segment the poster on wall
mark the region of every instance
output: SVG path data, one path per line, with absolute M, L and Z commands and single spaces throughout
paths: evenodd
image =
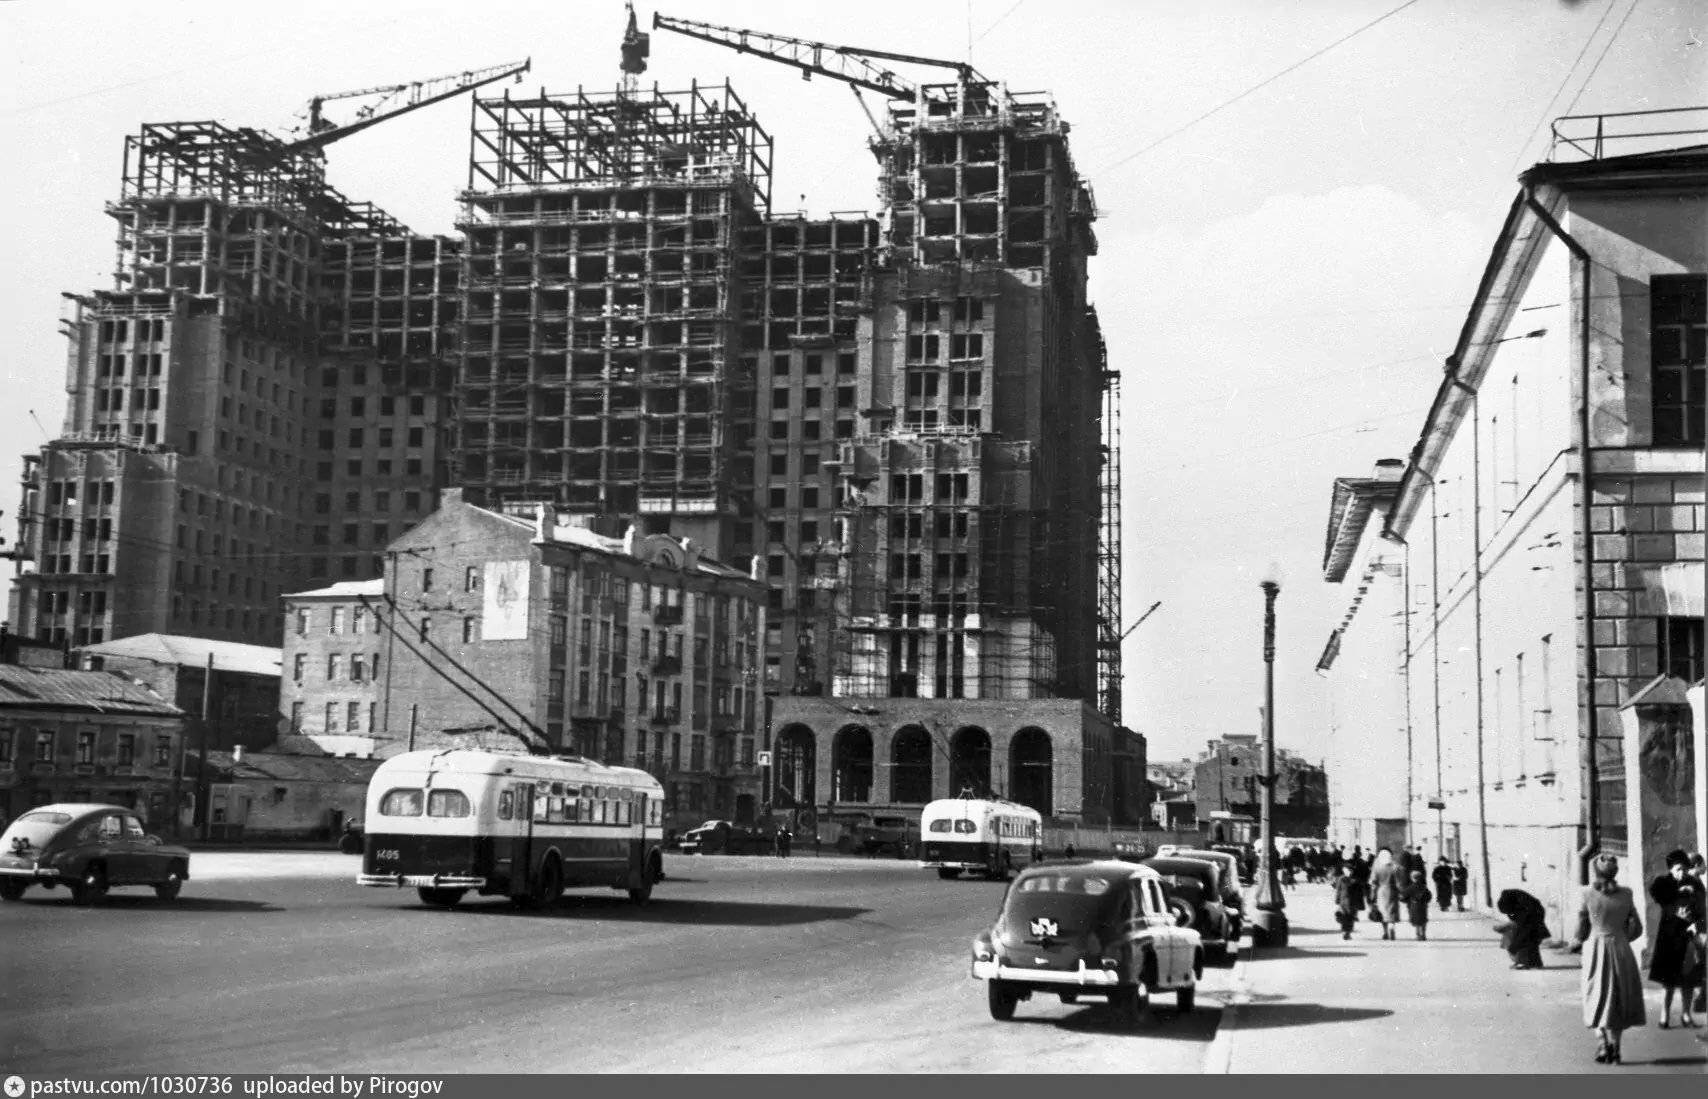
M 530 570 L 528 560 L 486 562 L 484 567 L 483 594 L 482 640 L 508 640 L 525 639 L 528 635 L 528 593 Z

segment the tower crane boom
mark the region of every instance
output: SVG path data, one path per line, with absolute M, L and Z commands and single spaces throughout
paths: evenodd
M 531 68 L 531 58 L 432 78 L 421 81 L 371 87 L 314 96 L 308 106 L 308 136 L 286 145 L 284 151 L 297 153 L 313 151 L 386 120 L 513 75 L 518 79 Z M 343 125 L 334 124 L 323 117 L 322 108 L 328 102 L 365 96 L 380 96 L 377 101 L 358 110 L 356 121 Z M 380 109 L 401 95 L 405 102 L 384 110 Z
M 867 59 L 911 63 L 954 70 L 961 81 L 980 79 L 975 70 L 965 63 L 787 37 L 752 30 L 678 19 L 654 12 L 653 27 L 770 59 L 802 70 L 804 80 L 815 74 L 831 77 L 879 93 L 891 99 L 913 99 L 917 90 L 916 84 L 894 72 L 871 63 Z

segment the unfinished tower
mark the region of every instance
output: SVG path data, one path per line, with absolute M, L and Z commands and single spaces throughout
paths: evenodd
M 738 499 L 751 497 L 754 475 L 744 427 L 752 422 L 752 379 L 740 377 L 736 319 L 740 299 L 737 248 L 745 228 L 762 220 L 769 202 L 771 140 L 728 85 L 694 86 L 683 92 L 631 91 L 475 101 L 468 191 L 464 192 L 464 324 L 457 383 L 460 406 L 453 477 L 473 502 L 508 510 L 546 503 L 562 510 L 630 518 L 692 538 L 720 559 L 732 551 Z

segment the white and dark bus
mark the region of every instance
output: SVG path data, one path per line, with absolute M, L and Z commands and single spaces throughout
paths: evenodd
M 363 868 L 357 884 L 378 887 L 415 887 L 424 904 L 454 906 L 470 889 L 482 896 L 502 896 L 521 906 L 548 906 L 568 887 L 603 886 L 625 891 L 637 903 L 645 903 L 662 876 L 662 786 L 647 772 L 574 758 L 457 750 L 407 752 L 382 763 L 371 781 L 366 804 Z
M 936 870 L 941 878 L 954 878 L 964 870 L 978 871 L 992 877 L 1006 878 L 1008 874 L 1042 859 L 1042 816 L 1033 808 L 1008 801 L 967 798 L 936 799 L 925 807 L 921 818 L 919 867 Z

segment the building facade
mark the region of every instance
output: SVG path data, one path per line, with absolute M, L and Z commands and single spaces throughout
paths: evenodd
M 75 654 L 86 669 L 117 672 L 145 685 L 184 711 L 194 747 L 226 751 L 241 745 L 252 750 L 273 744 L 279 736 L 280 649 L 173 635 L 145 634 L 86 646 Z
M 160 695 L 125 676 L 109 672 L 53 670 L 0 663 L 0 814 L 9 820 L 33 806 L 64 802 L 101 802 L 136 808 L 156 825 L 169 821 L 181 795 L 176 777 L 184 747 L 184 714 Z
M 1260 814 L 1264 760 L 1262 739 L 1254 734 L 1228 734 L 1208 742 L 1206 752 L 1195 762 L 1193 784 L 1194 817 L 1202 825 L 1215 819 L 1215 814 L 1256 819 Z M 1273 821 L 1275 834 L 1300 837 L 1325 835 L 1329 817 L 1327 775 L 1324 769 L 1285 749 L 1275 750 L 1276 778 Z
M 1487 907 L 1502 888 L 1523 887 L 1550 905 L 1552 920 L 1569 916 L 1587 855 L 1606 850 L 1628 863 L 1621 879 L 1639 885 L 1658 872 L 1663 851 L 1641 833 L 1670 820 L 1671 834 L 1688 834 L 1703 808 L 1690 797 L 1694 766 L 1685 688 L 1703 677 L 1704 337 L 1708 315 L 1708 155 L 1697 148 L 1608 157 L 1601 143 L 1577 146 L 1583 157 L 1538 165 L 1525 173 L 1420 436 L 1382 521 L 1384 564 L 1397 557 L 1403 578 L 1403 645 L 1380 622 L 1344 632 L 1333 674 L 1349 706 L 1373 698 L 1384 717 L 1365 732 L 1388 760 L 1397 750 L 1391 699 L 1408 699 L 1411 837 L 1429 852 L 1463 853 L 1472 873 L 1472 897 Z M 1622 712 L 1632 705 L 1663 713 L 1664 729 Z M 1646 794 L 1629 776 L 1649 775 Z M 1654 690 L 1670 676 L 1677 690 Z
M 368 739 L 375 754 L 391 755 L 416 735 L 495 731 L 523 736 L 537 750 L 572 753 L 649 770 L 665 783 L 670 812 L 694 823 L 707 815 L 755 820 L 761 799 L 758 753 L 764 750 L 763 645 L 766 609 L 763 576 L 744 575 L 703 555 L 693 543 L 661 535 L 608 536 L 543 510 L 531 521 L 468 504 L 456 489 L 447 491 L 440 509 L 386 549 L 385 575 L 378 581 L 346 583 L 287 596 L 282 709 L 292 735 Z

